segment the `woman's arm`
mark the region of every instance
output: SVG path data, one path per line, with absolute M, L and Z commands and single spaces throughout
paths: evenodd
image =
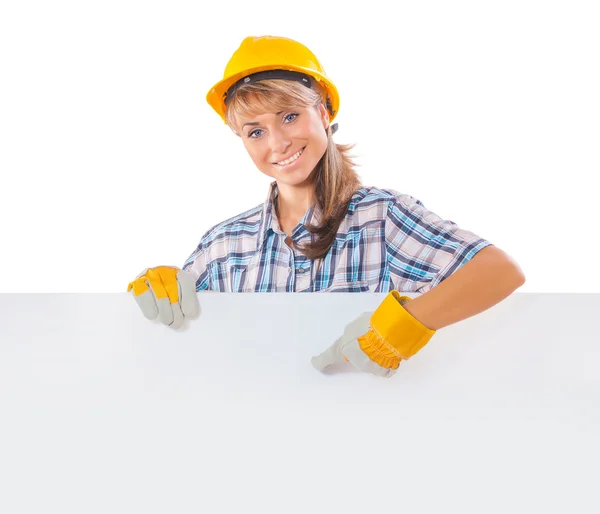
M 478 314 L 492 307 L 509 296 L 517 289 L 525 283 L 525 275 L 516 262 L 504 252 L 495 246 L 488 246 L 476 254 L 470 261 L 434 288 L 404 305 L 405 309 L 425 326 L 433 330 L 437 330 Z

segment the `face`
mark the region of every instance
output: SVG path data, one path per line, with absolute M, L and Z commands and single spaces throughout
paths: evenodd
M 327 136 L 326 129 L 329 124 L 329 114 L 322 104 L 318 109 L 311 107 L 294 107 L 278 113 L 264 113 L 251 118 L 242 118 L 239 123 L 240 127 L 238 132 L 249 155 L 259 170 L 285 187 L 304 186 L 310 182 L 314 169 L 327 149 Z

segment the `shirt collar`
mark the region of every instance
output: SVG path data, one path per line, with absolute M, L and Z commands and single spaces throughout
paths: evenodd
M 261 218 L 261 227 L 258 233 L 257 246 L 257 250 L 259 250 L 270 233 L 275 230 L 282 231 L 275 212 L 275 201 L 278 196 L 278 190 L 276 181 L 273 181 L 269 187 L 267 198 L 264 203 Z M 308 224 L 316 225 L 321 221 L 322 211 L 314 202 L 300 221 L 302 228 L 300 229 L 301 237 L 305 233 L 309 234 L 305 227 Z M 297 236 L 298 230 L 292 235 Z

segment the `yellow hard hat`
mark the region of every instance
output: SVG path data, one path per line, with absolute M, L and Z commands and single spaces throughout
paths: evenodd
M 326 93 L 325 103 L 330 114 L 330 123 L 335 117 L 339 108 L 339 95 L 336 87 L 325 74 L 325 70 L 313 53 L 306 47 L 300 43 L 288 38 L 271 36 L 251 37 L 244 38 L 240 46 L 233 55 L 227 65 L 222 79 L 210 89 L 206 97 L 208 103 L 226 123 L 225 113 L 228 104 L 239 86 L 249 82 L 271 79 L 283 79 L 300 81 L 308 87 L 312 85 L 309 76 L 319 83 Z

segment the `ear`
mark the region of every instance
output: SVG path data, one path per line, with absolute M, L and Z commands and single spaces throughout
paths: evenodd
M 329 117 L 330 119 L 329 113 L 327 109 L 323 103 L 322 103 L 320 104 L 319 105 L 319 113 L 321 117 L 323 125 L 325 130 L 327 130 L 329 126 Z

